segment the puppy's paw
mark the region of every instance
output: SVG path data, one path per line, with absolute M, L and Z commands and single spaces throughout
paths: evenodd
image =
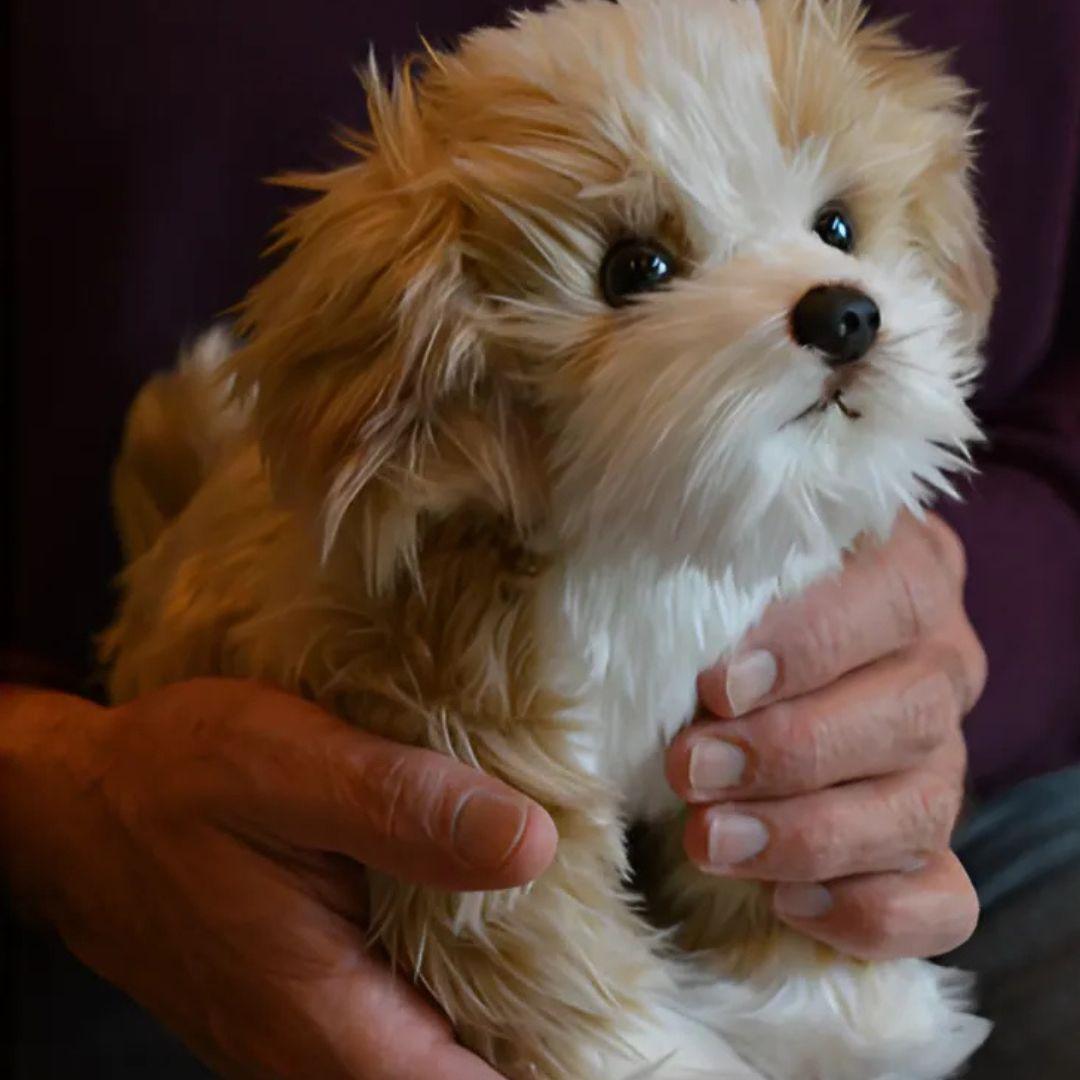
M 954 1075 L 989 1035 L 991 1024 L 971 1012 L 973 979 L 964 973 L 915 959 L 870 965 L 839 960 L 826 965 L 780 968 L 758 973 L 746 986 L 755 1000 L 737 1016 L 723 1022 L 724 1031 L 737 1050 L 770 1080 L 941 1080 Z

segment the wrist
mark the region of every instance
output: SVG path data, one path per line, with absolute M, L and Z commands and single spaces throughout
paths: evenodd
M 87 824 L 79 796 L 95 785 L 102 773 L 97 743 L 111 711 L 74 695 L 24 686 L 0 684 L 0 876 L 15 906 L 30 918 L 51 920 L 56 896 L 62 891 L 65 874 L 65 841 Z

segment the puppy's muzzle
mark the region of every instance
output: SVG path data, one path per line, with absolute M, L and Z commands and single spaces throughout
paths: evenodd
M 798 303 L 792 311 L 792 331 L 797 342 L 801 345 L 818 351 L 830 367 L 836 368 L 856 362 L 866 355 L 876 340 L 881 324 L 880 310 L 873 299 L 859 290 L 845 285 L 829 285 L 812 288 Z

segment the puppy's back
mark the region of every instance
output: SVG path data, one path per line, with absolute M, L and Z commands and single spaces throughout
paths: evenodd
M 156 375 L 139 392 L 126 419 L 122 449 L 113 472 L 112 493 L 115 513 L 126 562 L 133 560 L 151 548 L 166 526 L 182 512 L 221 456 L 224 446 L 232 442 L 243 425 L 243 411 L 228 401 L 228 386 L 221 376 L 221 367 L 235 346 L 226 328 L 218 326 L 206 332 L 189 348 L 182 351 L 176 370 Z

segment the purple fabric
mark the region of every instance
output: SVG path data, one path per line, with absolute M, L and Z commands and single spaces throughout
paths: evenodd
M 970 568 L 968 606 L 991 660 L 987 692 L 968 723 L 972 774 L 984 790 L 1080 759 L 1080 64 L 1080 5 L 1073 0 L 971 2 L 967 0 L 877 0 L 874 13 L 889 16 L 909 13 L 905 33 L 918 44 L 956 48 L 956 66 L 977 90 L 984 105 L 980 190 L 1003 287 L 990 338 L 990 363 L 977 403 L 992 439 L 984 470 L 964 505 L 943 508 L 966 542 Z
M 497 0 L 401 0 L 393 5 L 350 0 L 184 0 L 115 0 L 105 5 L 66 0 L 15 0 L 14 10 L 14 212 L 18 307 L 12 416 L 5 430 L 16 461 L 6 501 L 12 551 L 3 643 L 79 674 L 90 670 L 88 638 L 109 616 L 108 580 L 118 564 L 107 507 L 107 474 L 125 407 L 146 373 L 170 364 L 178 341 L 201 328 L 240 296 L 258 272 L 257 253 L 283 197 L 257 180 L 285 167 L 318 165 L 338 160 L 327 133 L 333 123 L 362 124 L 362 105 L 351 69 L 374 39 L 383 54 L 402 54 L 415 46 L 418 29 L 434 41 L 499 15 Z M 1080 191 L 1080 7 L 1075 0 L 877 0 L 875 15 L 910 14 L 906 33 L 919 44 L 957 48 L 956 63 L 986 101 L 982 194 L 1004 285 L 979 407 L 994 436 L 987 467 L 965 506 L 946 511 L 969 545 L 971 611 L 991 655 L 991 685 L 969 726 L 974 776 L 984 790 L 1080 758 L 1080 251 L 1076 233 Z

